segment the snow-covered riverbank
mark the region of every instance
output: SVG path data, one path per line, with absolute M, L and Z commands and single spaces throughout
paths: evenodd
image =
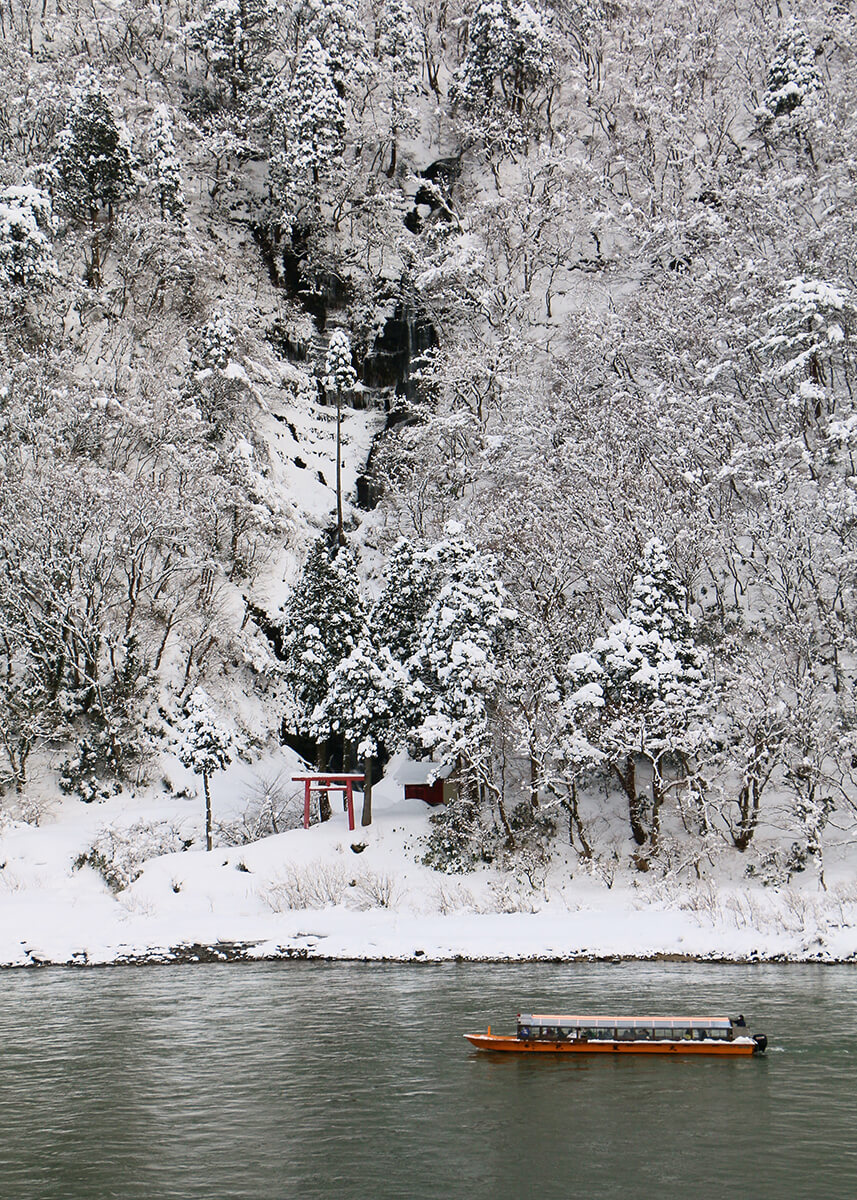
M 103 828 L 123 829 L 144 819 L 190 830 L 198 828 L 198 800 L 164 796 L 142 808 L 120 798 L 89 807 L 70 800 L 58 802 L 40 825 L 8 824 L 0 838 L 0 965 L 99 964 L 133 961 L 192 961 L 202 958 L 297 958 L 429 961 L 688 957 L 732 961 L 857 961 L 857 891 L 846 863 L 832 868 L 826 893 L 808 875 L 778 889 L 726 874 L 700 882 L 676 881 L 617 870 L 615 875 L 589 873 L 571 852 L 555 861 L 542 888 L 488 867 L 469 875 L 446 876 L 419 862 L 421 840 L 429 829 L 427 809 L 418 801 L 405 803 L 393 781 L 376 788 L 373 826 L 350 833 L 341 811 L 324 825 L 292 830 L 245 845 L 168 854 L 146 860 L 137 879 L 115 894 L 93 867 L 75 865 Z M 222 808 L 227 802 L 225 792 L 214 798 Z M 222 786 L 235 788 L 234 773 Z

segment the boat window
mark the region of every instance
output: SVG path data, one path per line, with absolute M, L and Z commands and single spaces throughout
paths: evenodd
M 659 1027 L 655 1031 L 655 1037 L 659 1040 L 674 1040 L 675 1036 L 676 1036 L 672 1028 Z
M 629 1027 L 617 1027 L 617 1039 L 620 1040 L 627 1041 L 634 1040 L 635 1036 L 635 1031 Z
M 640 1027 L 635 1030 L 637 1040 L 653 1040 L 653 1030 L 650 1028 Z
M 569 1027 L 557 1027 L 557 1040 L 568 1040 L 571 1036 L 573 1032 Z
M 528 1025 L 520 1025 L 518 1028 L 518 1037 L 525 1040 L 530 1038 L 532 1034 L 531 1027 Z
M 540 1032 L 541 1038 L 545 1040 L 556 1040 L 557 1031 L 555 1027 L 541 1027 Z
M 611 1027 L 599 1027 L 593 1030 L 593 1037 L 597 1040 L 614 1040 L 615 1034 L 615 1030 Z

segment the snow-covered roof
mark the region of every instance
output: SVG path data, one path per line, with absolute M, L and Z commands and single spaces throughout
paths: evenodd
M 430 760 L 418 761 L 406 759 L 398 768 L 395 773 L 395 780 L 404 785 L 423 785 L 431 783 L 438 779 L 446 779 L 452 772 L 453 768 L 451 764 L 437 763 Z

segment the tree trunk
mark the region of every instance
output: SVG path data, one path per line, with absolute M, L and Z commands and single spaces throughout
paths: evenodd
M 530 752 L 529 759 L 529 779 L 530 801 L 531 807 L 534 812 L 539 808 L 539 773 L 538 764 L 534 755 Z
M 660 825 L 660 811 L 664 796 L 658 768 L 653 763 L 652 786 L 652 807 L 651 824 L 649 836 L 650 847 L 653 854 L 657 852 L 659 839 Z
M 611 764 L 613 772 L 620 782 L 628 800 L 630 827 L 635 843 L 639 846 L 646 844 L 648 833 L 642 818 L 644 809 L 644 805 L 637 793 L 636 782 L 636 766 L 633 755 L 628 754 L 625 759 L 621 770 L 616 763 Z
M 365 775 L 364 782 L 362 815 L 361 816 L 361 825 L 365 827 L 371 825 L 372 821 L 372 777 L 373 757 L 367 757 L 364 761 L 364 771 Z
M 579 812 L 579 805 L 576 784 L 572 783 L 569 788 L 567 797 L 560 800 L 563 808 L 567 811 L 569 819 L 569 843 L 574 846 L 574 835 L 576 830 L 581 848 L 581 856 L 589 860 L 592 856 L 592 847 L 588 840 Z
M 319 791 L 319 818 L 322 823 L 331 819 L 332 813 L 329 797 L 329 794 L 325 791 Z M 324 774 L 327 769 L 328 751 L 328 744 L 326 739 L 318 745 L 317 756 L 319 774 Z
M 341 389 L 337 388 L 336 397 L 336 494 L 337 516 L 337 545 L 343 545 L 345 541 L 343 527 L 342 485 L 341 478 Z
M 742 852 L 746 851 L 754 835 L 759 816 L 760 798 L 760 792 L 757 779 L 751 778 L 744 783 L 738 798 L 739 817 L 738 830 L 731 833 L 733 844 L 736 849 Z
M 205 772 L 203 776 L 205 800 L 205 820 L 206 842 L 206 850 L 210 852 L 212 849 L 212 810 L 209 783 L 209 775 Z

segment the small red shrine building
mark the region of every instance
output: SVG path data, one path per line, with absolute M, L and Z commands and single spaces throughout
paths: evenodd
M 453 769 L 452 765 L 426 761 L 417 761 L 408 759 L 396 770 L 395 779 L 403 785 L 405 799 L 418 799 L 433 807 L 446 803 L 457 795 L 457 785 L 450 779 Z

